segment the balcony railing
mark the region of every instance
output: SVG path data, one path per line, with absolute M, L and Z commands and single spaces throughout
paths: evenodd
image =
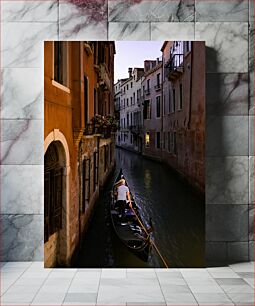
M 150 88 L 148 88 L 144 90 L 145 95 L 149 95 L 150 93 Z
M 168 78 L 169 80 L 173 80 L 179 77 L 183 72 L 183 61 L 184 55 L 182 54 L 174 54 L 165 65 L 165 74 Z
M 105 127 L 99 126 L 95 124 L 89 123 L 87 123 L 83 133 L 85 137 L 86 136 L 90 136 L 95 135 L 101 136 L 101 138 L 110 138 L 112 133 L 116 132 L 116 129 L 111 127 Z
M 143 126 L 139 124 L 135 124 L 137 125 L 129 125 L 129 130 L 133 133 L 138 133 L 142 132 L 143 128 Z
M 162 85 L 163 84 L 158 84 L 154 86 L 154 89 L 157 91 L 161 89 Z

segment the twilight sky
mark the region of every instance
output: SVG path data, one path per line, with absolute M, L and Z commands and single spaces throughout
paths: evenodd
M 162 54 L 160 50 L 163 44 L 163 41 L 115 41 L 116 52 L 115 56 L 114 77 L 114 83 L 116 83 L 118 79 L 124 78 L 128 78 L 128 68 L 140 67 L 144 66 L 143 62 L 148 59 L 151 60 L 156 60 L 156 58 L 162 56 Z

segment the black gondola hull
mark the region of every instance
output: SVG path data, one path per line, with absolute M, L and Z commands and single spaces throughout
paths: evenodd
M 110 212 L 113 228 L 117 236 L 128 249 L 142 260 L 147 262 L 150 250 L 150 236 L 146 230 L 146 228 L 139 212 L 139 209 L 135 204 L 131 191 L 130 193 L 133 209 L 130 209 L 127 205 L 125 220 L 125 222 L 119 218 L 119 214 L 118 209 L 116 206 L 116 200 L 115 196 L 116 190 L 116 183 L 121 179 L 123 175 L 121 169 L 120 172 L 116 179 L 112 189 L 111 198 L 110 208 Z

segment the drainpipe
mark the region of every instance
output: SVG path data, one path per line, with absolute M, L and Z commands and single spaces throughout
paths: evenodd
M 192 79 L 193 63 L 193 42 L 191 42 L 191 55 L 190 70 L 190 97 L 189 106 L 189 110 L 188 125 L 187 124 L 188 129 L 190 129 L 191 113 L 192 96 Z

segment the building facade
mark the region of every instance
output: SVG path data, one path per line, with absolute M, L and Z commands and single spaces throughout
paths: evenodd
M 120 122 L 120 112 L 122 101 L 122 87 L 123 83 L 128 79 L 119 79 L 115 85 L 114 83 L 114 99 L 115 111 L 115 115 L 119 122 Z M 119 130 L 118 130 L 116 134 L 116 145 L 119 146 L 121 145 L 121 134 Z
M 142 83 L 143 101 L 144 137 L 143 155 L 148 157 L 152 157 L 156 159 L 161 159 L 161 147 L 162 125 L 162 61 L 158 60 L 146 60 L 144 63 L 144 67 L 145 71 L 143 81 Z
M 117 136 L 117 143 L 120 147 L 141 153 L 143 144 L 142 129 L 143 122 L 141 96 L 141 87 L 142 77 L 144 73 L 144 68 L 129 68 L 128 72 L 130 77 L 121 81 L 120 92 L 117 93 L 120 103 L 119 107 L 119 111 L 120 129 Z
M 183 176 L 195 187 L 204 194 L 205 182 L 205 46 L 204 42 L 176 41 L 174 42 L 165 42 L 162 47 L 163 68 L 163 110 L 161 144 L 161 158 L 169 164 L 174 169 Z
M 44 112 L 45 116 L 44 129 L 45 139 L 44 144 L 45 160 L 44 183 L 44 249 L 45 267 L 68 266 L 71 261 L 87 227 L 96 200 L 99 194 L 99 189 L 104 183 L 114 164 L 114 134 L 96 132 L 92 124 L 93 119 L 96 114 L 104 115 L 113 115 L 114 109 L 113 75 L 114 71 L 114 58 L 115 48 L 113 42 L 45 42 L 44 50 L 45 54 L 44 82 L 45 94 Z

